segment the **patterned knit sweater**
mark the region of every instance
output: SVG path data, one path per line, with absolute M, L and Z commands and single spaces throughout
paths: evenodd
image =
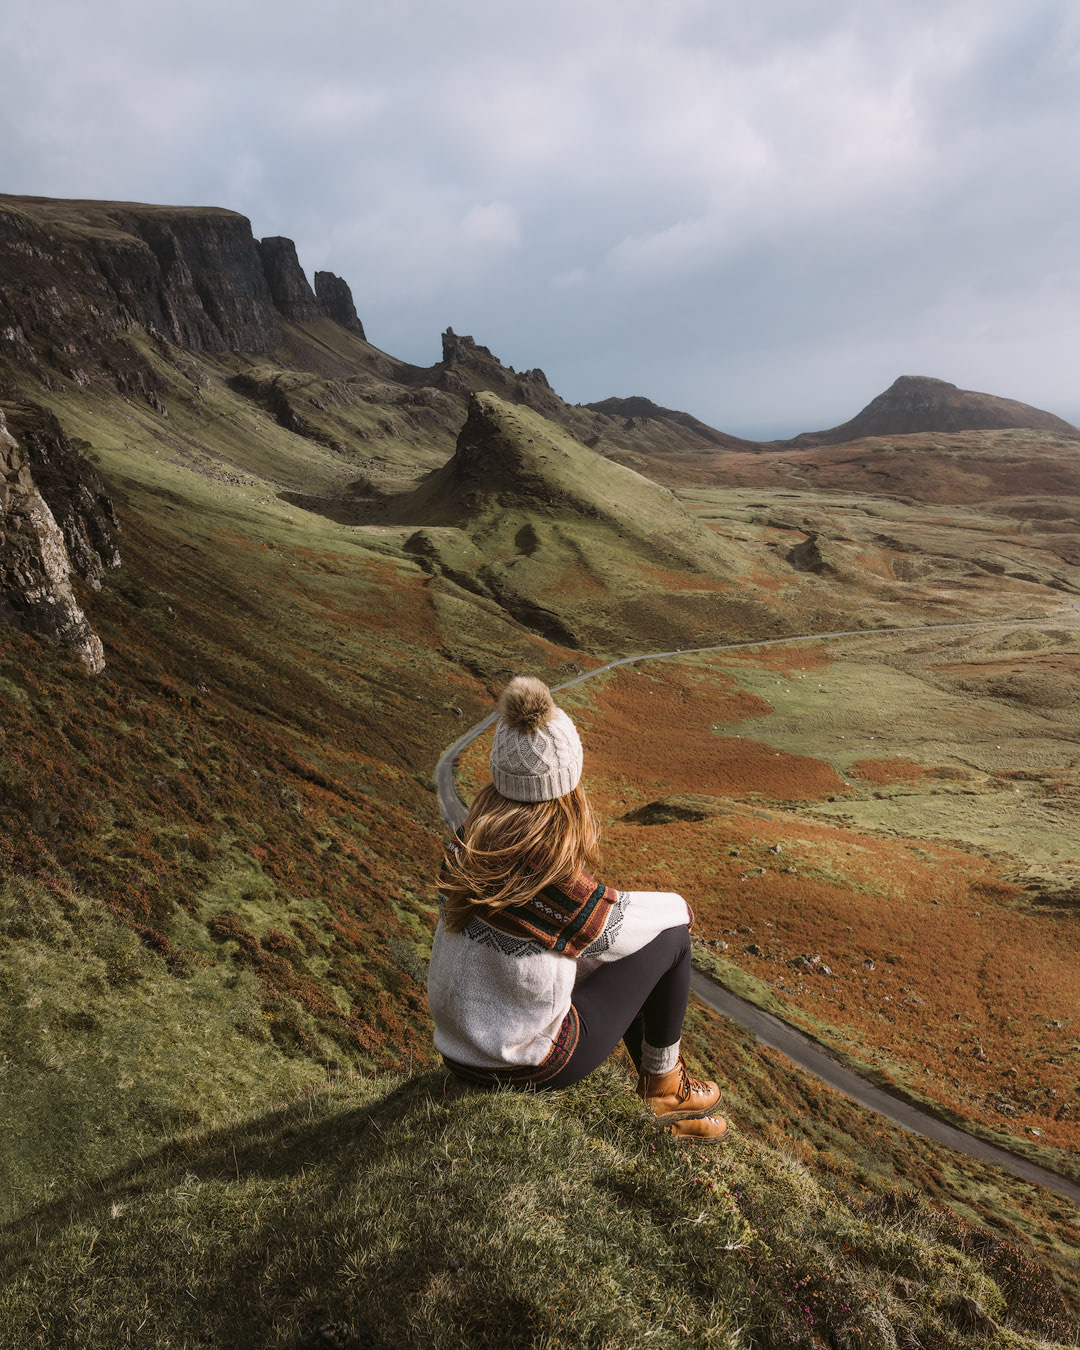
M 569 888 L 549 886 L 527 903 L 471 919 L 462 932 L 450 932 L 440 918 L 434 938 L 428 978 L 428 1000 L 435 1027 L 434 1043 L 450 1068 L 464 1077 L 536 1085 L 553 1076 L 570 1058 L 577 1040 L 577 1020 L 572 1005 L 573 989 L 602 963 L 620 960 L 645 946 L 664 929 L 693 922 L 687 904 L 677 893 L 617 892 L 596 881 L 583 871 Z

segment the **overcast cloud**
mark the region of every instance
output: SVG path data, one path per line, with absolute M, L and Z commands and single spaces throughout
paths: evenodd
M 331 269 L 349 280 L 370 341 L 420 365 L 439 359 L 439 334 L 449 323 L 520 369 L 539 365 L 571 402 L 638 393 L 742 434 L 783 434 L 842 422 L 901 374 L 927 374 L 1035 404 L 1080 422 L 1080 245 L 1079 240 L 1080 8 L 1069 0 L 770 0 L 546 0 L 543 8 L 507 0 L 156 0 L 7 0 L 4 112 L 0 113 L 0 190 L 17 193 L 228 206 L 249 216 L 256 234 L 294 237 L 305 270 Z

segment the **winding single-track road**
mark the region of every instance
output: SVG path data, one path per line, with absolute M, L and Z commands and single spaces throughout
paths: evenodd
M 775 1016 L 736 995 L 699 970 L 693 970 L 692 989 L 704 1003 L 753 1033 L 758 1042 L 781 1052 L 801 1068 L 909 1132 L 926 1137 L 979 1160 L 997 1165 L 1024 1179 L 1047 1188 L 1080 1206 L 1080 1185 L 1030 1161 L 945 1122 L 869 1081 L 839 1061 L 826 1047 Z M 1056 621 L 1065 616 L 866 629 L 740 642 L 644 654 L 616 659 L 554 687 L 557 692 L 616 667 L 692 655 L 789 644 L 804 641 L 966 629 Z M 466 809 L 454 788 L 453 773 L 455 762 L 464 749 L 496 721 L 494 712 L 461 735 L 439 758 L 434 775 L 440 811 L 450 830 L 456 830 L 465 819 Z

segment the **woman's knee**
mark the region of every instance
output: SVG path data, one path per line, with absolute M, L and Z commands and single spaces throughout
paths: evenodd
M 684 959 L 689 959 L 691 945 L 689 929 L 686 924 L 678 924 L 663 930 L 658 936 L 657 942 L 663 945 L 665 951 L 671 953 L 672 963 Z

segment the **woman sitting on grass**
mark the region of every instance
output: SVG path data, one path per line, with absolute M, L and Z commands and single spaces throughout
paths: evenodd
M 430 963 L 428 993 L 437 1046 L 450 1070 L 465 1079 L 526 1089 L 559 1089 L 579 1082 L 624 1041 L 639 1072 L 638 1093 L 675 1138 L 716 1141 L 728 1128 L 721 1117 L 708 1114 L 721 1099 L 717 1084 L 688 1076 L 679 1050 L 689 990 L 691 915 L 682 897 L 674 893 L 613 891 L 589 875 L 598 858 L 598 831 L 580 782 L 583 750 L 574 724 L 538 679 L 516 676 L 503 691 L 490 762 L 493 782 L 479 793 L 456 840 L 448 846 L 439 886 L 441 907 Z

